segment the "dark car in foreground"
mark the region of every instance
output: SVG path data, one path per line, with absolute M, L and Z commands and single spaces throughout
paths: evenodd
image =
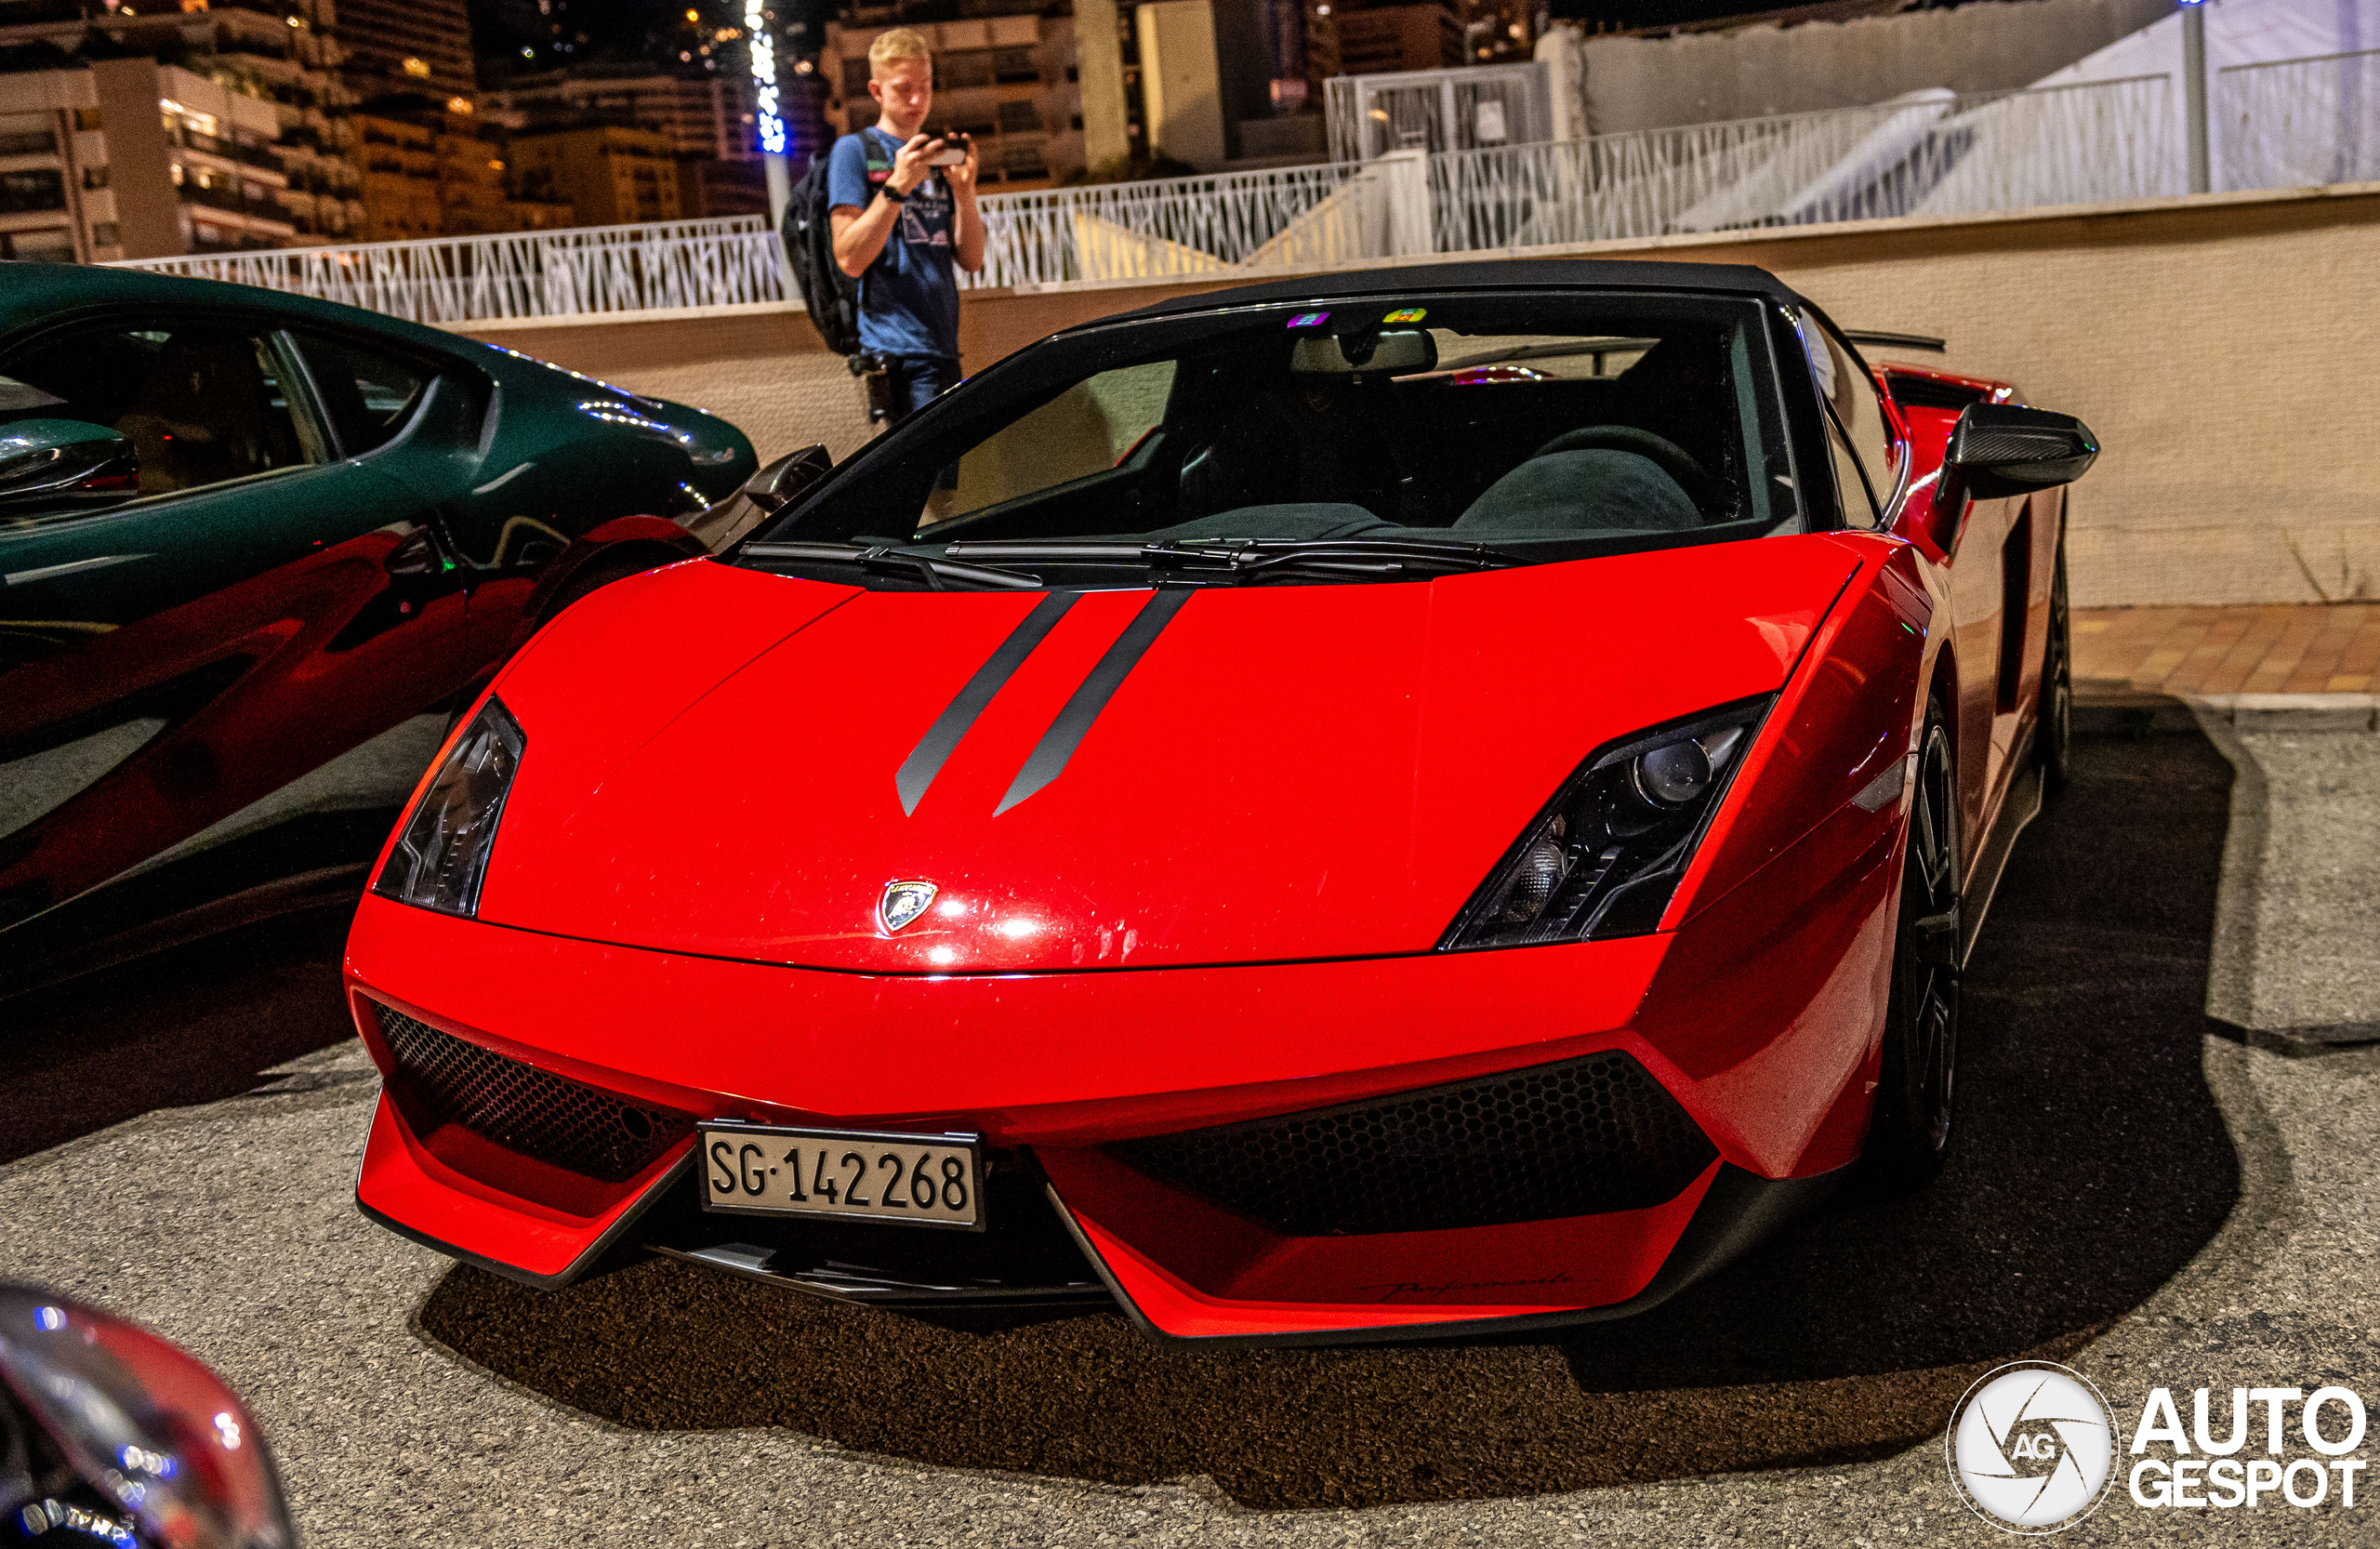
M 1960 975 L 2016 835 L 2065 766 L 2064 492 L 2097 452 L 2079 420 L 2017 404 L 2008 385 L 1868 363 L 1816 306 L 1759 270 L 1665 263 L 1517 262 L 1340 275 L 1206 295 L 1066 331 L 990 367 L 783 504 L 732 556 L 641 576 L 575 609 L 505 669 L 459 729 L 379 864 L 349 940 L 351 1011 L 386 1079 L 357 1189 L 366 1212 L 450 1253 L 548 1286 L 637 1244 L 819 1294 L 895 1305 L 1110 1299 L 1153 1336 L 1259 1343 L 1396 1338 L 1615 1317 L 1660 1303 L 1805 1205 L 1857 1163 L 1901 1188 L 1931 1177 L 1956 1131 Z M 679 642 L 624 674 L 588 669 L 654 637 Z
M 448 728 L 448 718 L 539 621 L 600 584 L 707 549 L 683 525 L 741 485 L 755 467 L 749 443 L 728 424 L 455 335 L 293 295 L 123 270 L 0 264 L 0 990 L 41 981 L 133 945 L 185 935 L 281 904 L 357 891 L 363 866 Z
M 297 1538 L 263 1435 L 245 1406 L 217 1375 L 179 1348 L 120 1317 L 33 1288 L 0 1282 L 0 1542 L 46 1546 L 104 1544 L 113 1549 L 296 1549 Z

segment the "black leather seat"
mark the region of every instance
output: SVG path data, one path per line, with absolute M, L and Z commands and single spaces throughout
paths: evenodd
M 1557 437 L 1482 492 L 1453 525 L 1458 532 L 1475 533 L 1631 531 L 1677 531 L 1699 526 L 1701 518 L 1686 483 L 1701 482 L 1697 465 L 1674 445 L 1646 432 L 1618 427 L 1596 427 Z

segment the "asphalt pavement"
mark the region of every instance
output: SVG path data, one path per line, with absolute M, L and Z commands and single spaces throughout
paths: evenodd
M 2022 841 L 1968 976 L 1960 1145 L 1941 1180 L 1911 1199 L 1847 1195 L 1776 1243 L 1647 1317 L 1562 1334 L 1388 1349 L 1212 1352 L 1151 1347 L 1111 1315 L 941 1323 L 836 1305 L 659 1260 L 546 1294 L 459 1267 L 364 1222 L 350 1191 L 376 1079 L 338 1023 L 336 919 L 292 919 L 0 1006 L 12 1053 L 0 1091 L 0 1271 L 122 1310 L 192 1348 L 247 1395 L 278 1454 L 309 1545 L 1353 1543 L 1998 1543 L 1950 1489 L 1940 1435 L 1954 1400 L 1977 1375 L 2017 1357 L 2062 1360 L 2098 1384 L 2128 1436 L 2151 1386 L 2353 1386 L 2377 1411 L 2360 1455 L 2380 1461 L 2380 1046 L 2337 1040 L 2371 1022 L 2371 887 L 2357 885 L 2380 736 L 2166 730 L 2082 740 L 2077 778 Z M 2143 1509 L 2117 1490 L 2063 1542 L 2380 1544 L 2380 1479 L 2351 1508 Z

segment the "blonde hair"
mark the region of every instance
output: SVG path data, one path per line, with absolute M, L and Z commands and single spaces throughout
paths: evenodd
M 883 66 L 898 60 L 925 60 L 931 67 L 931 51 L 923 36 L 912 29 L 902 27 L 892 29 L 879 34 L 870 44 L 867 54 L 871 76 L 879 76 Z

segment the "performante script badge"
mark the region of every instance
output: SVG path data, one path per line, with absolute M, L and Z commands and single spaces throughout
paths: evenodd
M 879 929 L 888 936 L 897 933 L 921 916 L 938 893 L 936 884 L 922 880 L 897 880 L 886 884 L 877 913 Z

